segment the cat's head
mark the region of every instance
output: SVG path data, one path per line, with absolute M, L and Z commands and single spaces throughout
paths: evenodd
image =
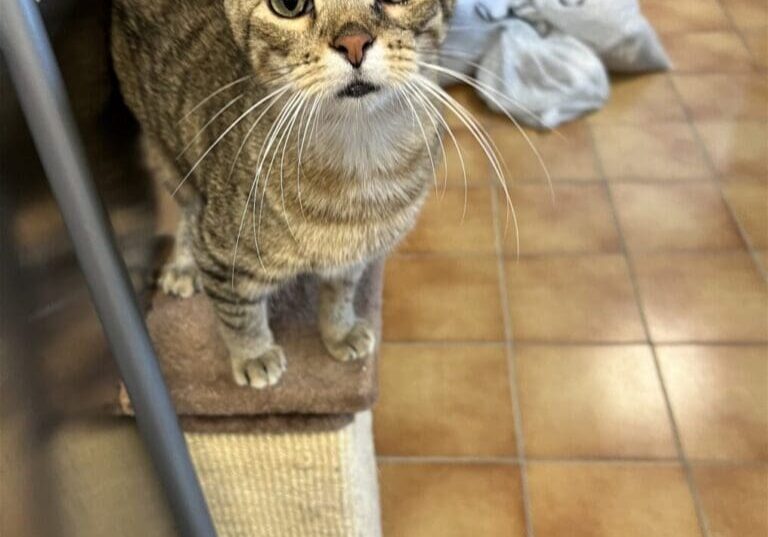
M 420 73 L 432 80 L 435 73 L 423 64 L 435 61 L 436 51 L 444 37 L 455 0 L 225 0 L 226 12 L 238 45 L 244 50 L 253 66 L 256 78 L 267 87 L 276 90 L 287 84 L 294 90 L 301 90 L 311 97 L 321 95 L 341 106 L 360 104 L 372 105 L 392 98 Z

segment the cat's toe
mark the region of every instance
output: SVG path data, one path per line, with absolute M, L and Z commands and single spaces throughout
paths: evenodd
M 234 374 L 236 383 L 243 386 L 249 386 L 256 389 L 263 389 L 277 384 L 288 366 L 282 347 L 272 346 L 255 358 L 247 359 L 239 363 L 234 364 Z
M 330 341 L 325 338 L 324 343 L 329 353 L 337 360 L 344 362 L 355 360 L 364 359 L 373 355 L 375 349 L 376 341 L 375 333 L 372 327 L 366 321 L 358 320 L 353 327 L 341 341 Z
M 165 294 L 182 298 L 189 298 L 202 288 L 197 267 L 188 265 L 180 265 L 171 263 L 165 266 L 162 271 L 158 281 L 159 287 Z

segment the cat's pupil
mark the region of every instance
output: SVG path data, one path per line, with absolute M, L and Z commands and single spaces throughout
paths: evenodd
M 283 0 L 284 5 L 287 10 L 287 11 L 291 12 L 295 11 L 300 1 L 301 0 Z

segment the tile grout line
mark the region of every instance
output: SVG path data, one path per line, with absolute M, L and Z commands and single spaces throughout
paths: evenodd
M 712 161 L 701 140 L 700 134 L 695 124 L 691 120 L 691 126 L 694 136 L 700 148 L 704 153 L 705 159 L 714 171 L 714 184 L 722 200 L 729 215 L 736 226 L 740 237 L 755 268 L 764 281 L 768 282 L 768 267 L 765 267 L 761 260 L 759 252 L 755 247 L 748 233 L 744 227 L 724 189 L 723 182 L 725 178 L 715 169 Z
M 499 214 L 499 195 L 495 186 L 491 184 L 491 202 L 492 220 L 495 240 L 500 299 L 505 339 L 504 345 L 508 372 L 508 383 L 513 410 L 516 441 L 517 457 L 519 461 L 521 492 L 525 522 L 525 530 L 527 537 L 535 537 L 528 473 L 528 467 L 522 420 L 522 411 L 519 398 L 514 350 L 511 314 L 509 310 L 509 302 L 507 282 L 505 271 L 505 258 L 503 254 L 503 248 Z
M 613 218 L 618 234 L 622 252 L 625 260 L 639 316 L 646 335 L 646 343 L 650 349 L 655 371 L 663 397 L 668 418 L 677 454 L 677 461 L 682 467 L 691 497 L 698 524 L 702 537 L 711 537 L 709 525 L 693 475 L 692 468 L 685 454 L 678 425 L 674 413 L 668 389 L 664 380 L 663 374 L 655 343 L 652 338 L 639 287 L 633 261 L 628 249 L 624 232 L 619 219 L 613 192 L 606 175 L 591 125 L 589 131 L 594 150 L 597 156 L 597 165 L 608 190 L 610 205 Z M 669 74 L 669 84 L 673 84 Z M 678 99 L 682 107 L 682 102 L 678 94 Z
M 722 0 L 715 0 L 729 24 L 732 32 L 736 34 L 739 40 L 744 47 L 753 63 L 753 67 L 759 71 L 763 71 L 758 68 L 758 64 L 756 56 L 749 44 L 744 33 L 744 30 L 736 23 L 734 18 L 723 2 Z
M 757 271 L 762 275 L 764 281 L 768 281 L 768 267 L 764 265 L 747 232 L 733 209 L 733 206 L 723 190 L 723 176 L 717 168 L 709 154 L 691 113 L 677 88 L 671 74 L 668 75 L 673 87 L 672 88 L 681 104 L 686 118 L 691 126 L 696 143 L 703 154 L 705 159 L 714 173 L 715 181 L 726 208 L 734 221 L 741 237 L 753 262 L 757 267 Z M 765 74 L 765 70 L 760 68 L 754 53 L 747 42 L 744 32 L 736 23 L 733 17 L 721 0 L 715 0 L 728 21 L 732 32 L 736 34 L 752 60 L 752 73 Z
M 553 250 L 534 253 L 522 253 L 518 256 L 502 252 L 501 257 L 505 260 L 530 260 L 560 258 L 601 257 L 618 256 L 622 255 L 622 251 L 606 251 L 590 250 L 568 251 L 557 251 Z M 469 251 L 453 253 L 449 251 L 395 251 L 393 257 L 404 259 L 466 258 L 495 258 L 498 254 L 479 251 Z M 741 248 L 718 248 L 712 247 L 699 249 L 693 248 L 666 248 L 650 250 L 641 253 L 646 253 L 666 255 L 715 255 L 733 253 L 743 253 L 746 249 L 742 246 Z M 714 180 L 710 179 L 705 182 L 699 180 L 694 184 L 710 184 Z M 607 183 L 600 183 L 601 187 Z
M 475 464 L 480 465 L 484 464 L 517 465 L 521 464 L 521 457 L 461 455 L 378 455 L 377 460 L 386 464 Z M 578 456 L 574 457 L 560 456 L 544 456 L 530 457 L 526 456 L 526 462 L 563 464 L 628 465 L 673 465 L 678 466 L 680 462 L 678 456 L 661 458 L 643 457 L 592 457 Z M 752 468 L 768 468 L 768 460 L 749 460 L 745 459 L 733 460 L 701 459 L 692 459 L 697 465 Z
M 486 456 L 450 456 L 430 455 L 424 456 L 418 455 L 414 456 L 402 455 L 379 455 L 377 460 L 386 464 L 460 464 L 491 465 L 495 464 L 502 465 L 520 465 L 522 460 L 518 457 Z
M 538 340 L 516 339 L 517 346 L 526 347 L 621 347 L 646 346 L 650 343 L 647 339 L 637 340 L 598 341 L 582 340 Z M 506 340 L 466 340 L 462 339 L 452 340 L 400 340 L 388 339 L 381 343 L 391 346 L 408 346 L 412 347 L 425 346 L 501 346 L 505 345 Z M 699 346 L 722 347 L 766 347 L 767 343 L 763 340 L 722 340 L 718 341 L 700 340 L 679 340 L 677 341 L 661 341 L 654 343 L 658 346 L 670 347 Z
M 725 194 L 723 182 L 724 176 L 717 167 L 706 146 L 692 114 L 682 97 L 670 74 L 668 74 L 675 94 L 682 106 L 686 118 L 688 122 L 697 145 L 713 175 L 713 181 L 732 219 L 736 224 L 739 234 L 758 273 L 763 277 L 763 281 L 768 281 L 768 267 L 764 266 L 750 237 L 736 213 L 729 199 Z M 696 506 L 701 512 L 703 527 L 706 537 L 710 537 L 709 522 L 703 509 L 700 496 L 689 461 L 685 458 L 686 471 L 689 475 L 690 484 Z M 747 49 L 754 62 L 754 56 L 746 45 L 746 41 L 738 28 L 720 0 L 717 1 L 725 13 L 731 24 L 733 30 L 737 33 Z M 653 355 L 656 356 L 655 346 Z
M 673 91 L 680 102 L 686 118 L 692 130 L 697 144 L 705 159 L 714 173 L 715 183 L 723 201 L 732 219 L 735 223 L 748 252 L 763 280 L 768 282 L 768 268 L 762 261 L 753 243 L 737 215 L 723 188 L 723 176 L 714 164 L 707 150 L 692 114 L 682 97 L 670 73 L 669 76 Z M 753 74 L 765 74 L 765 70 L 759 68 L 755 54 L 749 46 L 743 31 L 736 23 L 730 12 L 721 0 L 715 0 L 729 23 L 731 31 L 736 35 L 751 58 L 753 70 L 746 73 Z
M 626 347 L 648 346 L 648 339 L 639 340 L 617 341 L 564 340 L 560 339 L 551 340 L 541 339 L 516 339 L 517 346 L 522 347 Z M 449 340 L 407 339 L 388 339 L 381 342 L 385 345 L 404 347 L 417 347 L 421 346 L 438 347 L 468 346 L 487 347 L 501 347 L 505 345 L 505 340 L 492 341 L 486 340 L 469 340 L 465 339 Z M 691 339 L 676 341 L 659 341 L 655 345 L 667 347 L 755 347 L 766 348 L 766 342 L 759 340 L 734 340 L 712 341 Z

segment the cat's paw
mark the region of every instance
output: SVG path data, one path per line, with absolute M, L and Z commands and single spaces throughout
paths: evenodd
M 167 263 L 162 270 L 158 282 L 159 287 L 165 294 L 182 298 L 191 298 L 197 291 L 201 290 L 201 282 L 198 270 L 194 265 L 183 265 L 175 263 Z
M 335 341 L 328 338 L 323 338 L 324 345 L 328 351 L 336 360 L 344 362 L 368 358 L 373 355 L 376 344 L 376 339 L 374 330 L 366 321 L 358 319 L 352 328 L 341 340 Z
M 270 346 L 257 356 L 252 358 L 240 359 L 232 359 L 234 379 L 237 384 L 241 386 L 249 386 L 256 389 L 263 389 L 277 384 L 287 367 L 287 362 L 282 348 L 278 346 Z

